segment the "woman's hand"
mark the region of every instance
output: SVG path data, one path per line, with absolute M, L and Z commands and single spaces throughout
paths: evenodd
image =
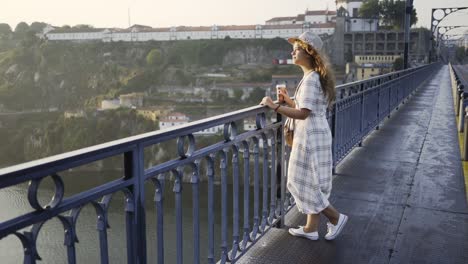
M 288 100 L 290 101 L 291 100 L 289 94 L 288 96 L 288 92 L 286 88 L 280 88 L 282 89 L 278 89 L 278 95 L 279 99 L 281 96 L 283 100 L 280 101 L 280 103 L 283 103 Z
M 272 97 L 266 96 L 268 97 L 264 97 L 260 103 L 260 105 L 263 105 L 267 106 L 272 109 L 276 108 L 277 106 L 273 101 L 271 98 Z
M 283 100 L 279 103 L 285 103 L 291 107 L 295 107 L 294 101 L 291 99 L 288 93 L 287 89 L 279 89 L 278 92 L 278 97 L 282 96 Z

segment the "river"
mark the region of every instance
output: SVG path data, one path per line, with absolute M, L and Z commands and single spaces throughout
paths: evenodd
M 81 212 L 77 222 L 77 234 L 79 241 L 76 245 L 77 263 L 99 263 L 99 238 L 96 229 L 96 214 L 92 205 L 86 205 Z M 108 229 L 109 251 L 110 263 L 127 263 L 126 246 L 124 200 L 123 195 L 119 193 L 113 196 L 109 210 L 109 223 L 112 228 Z M 67 263 L 67 256 L 62 225 L 58 219 L 51 219 L 45 223 L 39 235 L 37 244 L 38 252 L 42 259 L 39 263 L 56 264 Z M 31 211 L 31 208 L 27 200 L 27 185 L 23 184 L 0 190 L 0 222 Z M 164 233 L 165 263 L 176 263 L 175 209 L 174 196 L 172 190 L 172 182 L 167 182 L 164 193 Z M 89 188 L 120 177 L 120 173 L 92 173 L 75 172 L 62 175 L 65 183 L 66 197 L 80 192 Z M 183 198 L 184 254 L 184 263 L 191 263 L 193 258 L 192 203 L 192 194 L 190 184 L 184 184 Z M 156 262 L 156 212 L 153 200 L 154 188 L 149 182 L 146 186 L 146 227 L 148 262 Z M 207 182 L 200 182 L 200 247 L 201 263 L 205 263 L 208 251 L 208 234 L 207 197 L 208 191 Z M 23 252 L 21 244 L 15 236 L 8 236 L 0 241 L 1 264 L 23 263 Z M 220 251 L 221 225 L 221 205 L 220 186 L 215 186 L 215 245 L 216 257 L 219 258 Z M 46 180 L 41 186 L 38 196 L 40 201 L 46 203 L 53 193 L 53 187 L 50 180 Z M 232 213 L 229 213 L 228 220 L 229 226 L 228 241 L 231 241 L 232 229 Z M 232 186 L 229 185 L 229 207 L 228 212 L 232 212 Z M 243 213 L 242 188 L 240 188 L 240 220 Z M 252 197 L 253 189 L 251 188 L 250 192 Z M 252 209 L 249 217 L 252 219 Z M 240 225 L 241 229 L 243 224 L 241 220 Z

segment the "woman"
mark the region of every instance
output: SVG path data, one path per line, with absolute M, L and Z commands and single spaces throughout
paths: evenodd
M 274 103 L 270 97 L 264 97 L 260 104 L 265 105 L 279 113 L 294 120 L 294 136 L 289 163 L 287 187 L 295 199 L 298 210 L 302 213 L 307 215 L 307 225 L 289 229 L 289 233 L 294 236 L 304 237 L 311 240 L 319 239 L 318 228 L 321 212 L 328 218 L 328 230 L 325 239 L 332 240 L 338 236 L 348 220 L 347 216 L 338 212 L 328 201 L 332 186 L 332 141 L 331 132 L 326 117 L 326 109 L 332 105 L 335 98 L 335 90 L 333 77 L 331 71 L 326 65 L 324 56 L 319 53 L 323 45 L 319 36 L 311 32 L 305 32 L 298 37 L 287 39 L 293 45 L 292 62 L 302 68 L 304 75 L 296 90 L 294 102 L 289 96 L 286 90 L 280 90 L 278 98 L 282 95 L 283 101 L 287 106 Z

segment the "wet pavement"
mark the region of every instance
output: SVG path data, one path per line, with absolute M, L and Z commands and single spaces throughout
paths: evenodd
M 427 81 L 408 102 L 403 105 L 386 120 L 379 130 L 375 131 L 364 140 L 362 147 L 357 147 L 337 167 L 332 190 L 331 202 L 336 208 L 351 217 L 340 237 L 333 241 L 326 241 L 323 237 L 326 232 L 326 219 L 322 218 L 319 230 L 321 237 L 317 242 L 290 236 L 286 228 L 305 224 L 305 217 L 293 209 L 287 216 L 286 227 L 271 230 L 246 253 L 237 263 L 384 263 L 468 263 L 468 209 L 457 132 L 448 66 L 444 66 Z

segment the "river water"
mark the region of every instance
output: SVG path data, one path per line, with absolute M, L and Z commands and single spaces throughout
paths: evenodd
M 77 234 L 79 241 L 76 245 L 77 263 L 99 263 L 100 259 L 99 238 L 96 229 L 96 214 L 94 208 L 90 205 L 86 205 L 81 212 L 77 222 Z M 108 234 L 110 263 L 127 263 L 126 250 L 126 235 L 124 201 L 123 195 L 119 193 L 113 196 L 108 214 L 110 227 Z M 62 225 L 58 219 L 51 219 L 45 223 L 38 238 L 37 245 L 38 252 L 42 260 L 38 263 L 56 264 L 67 263 L 67 253 L 64 244 L 64 234 Z M 23 184 L 0 190 L 0 222 L 7 220 L 25 213 L 32 211 L 27 199 L 27 185 Z M 167 181 L 164 193 L 164 233 L 165 263 L 176 263 L 175 208 L 172 182 Z M 103 182 L 115 179 L 120 173 L 82 173 L 74 172 L 63 177 L 65 184 L 65 198 Z M 149 182 L 146 186 L 146 227 L 148 262 L 156 262 L 156 212 L 153 200 L 154 188 Z M 193 259 L 192 202 L 191 184 L 184 184 L 183 199 L 184 247 L 184 263 L 191 263 Z M 208 222 L 207 197 L 208 193 L 207 182 L 200 182 L 200 227 L 201 263 L 205 263 L 208 250 Z M 1 264 L 22 263 L 23 259 L 23 250 L 20 242 L 16 237 L 10 235 L 0 241 Z M 220 252 L 221 203 L 220 186 L 215 185 L 215 254 L 218 259 Z M 50 199 L 54 189 L 50 180 L 42 182 L 38 196 L 39 200 L 44 203 Z M 231 241 L 232 227 L 232 186 L 229 186 L 229 222 L 229 242 Z M 243 196 L 242 187 L 240 187 L 240 219 L 242 220 L 243 204 L 242 198 Z M 252 206 L 250 206 L 251 211 L 250 218 L 252 219 Z M 253 191 L 251 188 L 251 201 Z M 241 220 L 240 227 L 244 224 Z M 24 230 L 30 230 L 30 226 Z

